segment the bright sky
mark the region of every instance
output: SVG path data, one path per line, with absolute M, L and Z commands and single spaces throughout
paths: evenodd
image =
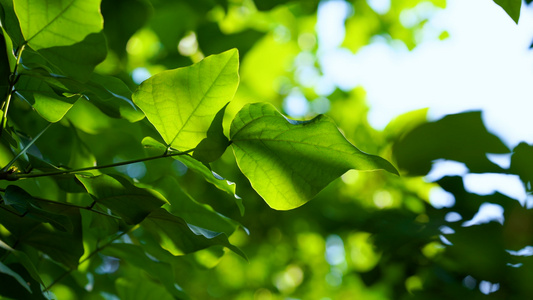
M 431 118 L 439 118 L 446 114 L 482 108 L 486 125 L 512 147 L 524 140 L 533 143 L 533 117 L 529 116 L 533 109 L 533 51 L 527 50 L 533 39 L 533 11 L 524 5 L 518 27 L 492 0 L 449 0 L 445 10 L 432 10 L 430 5 L 422 5 L 410 14 L 406 13 L 402 21 L 407 23 L 418 14 L 433 14 L 424 35 L 429 37 L 438 35 L 441 30 L 447 30 L 451 36 L 443 42 L 432 37 L 412 51 L 400 46 L 394 48 L 379 40 L 361 50 L 355 56 L 348 50 L 338 47 L 342 41 L 344 33 L 343 24 L 347 9 L 346 4 L 341 1 L 326 2 L 320 9 L 318 29 L 322 55 L 321 60 L 324 73 L 335 84 L 347 90 L 361 84 L 367 92 L 368 102 L 371 108 L 369 118 L 372 125 L 383 129 L 389 121 L 398 115 L 418 108 L 429 107 Z M 387 9 L 387 0 L 372 0 L 377 9 Z M 339 35 L 331 34 L 339 31 Z

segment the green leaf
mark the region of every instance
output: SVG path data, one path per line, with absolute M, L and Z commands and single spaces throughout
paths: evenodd
M 141 222 L 148 214 L 157 209 L 166 202 L 162 196 L 154 192 L 147 189 L 138 188 L 129 182 L 124 178 L 119 176 L 101 175 L 94 177 L 87 177 L 80 175 L 75 176 L 80 180 L 87 190 L 96 201 L 112 210 L 117 215 L 123 218 L 126 223 L 131 224 L 136 224 Z
M 117 279 L 115 283 L 119 298 L 120 299 L 129 300 L 144 299 L 175 300 L 164 287 L 160 285 L 150 281 L 145 278 L 139 278 L 137 277 L 133 279 L 131 278 L 121 278 Z
M 54 213 L 58 214 L 60 213 L 65 217 L 69 218 L 73 228 L 71 231 L 60 231 L 56 230 L 51 226 L 46 226 L 40 221 L 33 218 L 19 216 L 8 212 L 10 207 L 0 204 L 0 220 L 2 220 L 2 224 L 12 235 L 18 239 L 20 244 L 29 245 L 46 254 L 52 259 L 69 267 L 75 269 L 77 268 L 79 259 L 83 253 L 83 247 L 81 231 L 81 219 L 79 209 L 65 206 L 58 207 Z
M 183 155 L 179 156 L 174 156 L 173 158 L 183 163 L 186 167 L 202 177 L 217 188 L 229 194 L 234 197 L 236 203 L 239 208 L 241 215 L 244 215 L 244 211 L 245 209 L 242 203 L 242 199 L 236 195 L 236 187 L 234 183 L 223 178 L 214 172 L 210 169 L 203 163 L 192 157 L 188 155 Z M 145 147 L 150 148 L 158 149 L 162 151 L 162 152 L 166 151 L 166 147 L 162 144 L 156 140 L 150 137 L 147 137 L 143 139 L 142 143 Z
M 73 93 L 82 94 L 94 105 L 107 115 L 114 118 L 123 118 L 131 122 L 135 122 L 141 120 L 144 116 L 143 112 L 135 106 L 131 99 L 132 92 L 126 84 L 121 80 L 117 78 L 93 73 L 88 82 L 83 82 L 70 78 L 60 77 L 52 75 L 45 71 L 41 70 L 33 70 L 28 75 L 38 78 L 47 83 L 54 88 L 61 91 Z
M 0 14 L 0 19 L 2 23 L 2 27 L 8 34 L 13 42 L 15 48 L 19 47 L 24 41 L 24 38 L 21 31 L 17 17 L 14 10 L 13 4 L 13 0 L 0 0 L 0 4 L 4 14 Z
M 236 116 L 231 126 L 230 135 L 235 156 L 240 169 L 250 181 L 252 186 L 265 201 L 274 209 L 285 210 L 296 208 L 307 202 L 332 181 L 350 169 L 365 170 L 372 170 L 383 169 L 397 175 L 396 169 L 387 161 L 380 157 L 364 153 L 348 142 L 329 117 L 320 115 L 309 121 L 302 122 L 285 119 L 271 104 L 265 103 L 246 104 Z
M 238 69 L 239 61 L 237 50 L 233 49 L 218 55 L 209 56 L 200 62 L 191 66 L 162 72 L 143 82 L 133 95 L 133 100 L 143 111 L 149 120 L 161 135 L 166 143 L 176 149 L 183 151 L 196 147 L 206 136 L 208 130 L 216 115 L 233 97 L 236 91 L 239 81 Z
M 86 38 L 79 42 L 69 46 L 57 46 L 38 50 L 38 54 L 45 58 L 47 62 L 61 70 L 66 75 L 83 82 L 88 81 L 95 67 L 105 59 L 107 54 L 105 35 L 101 32 L 89 34 Z
M 471 172 L 502 172 L 501 168 L 493 163 L 487 158 L 486 153 L 509 153 L 508 149 L 499 138 L 487 131 L 483 123 L 480 111 L 445 116 L 445 117 L 437 121 L 420 125 L 402 136 L 393 146 L 393 154 L 396 159 L 399 168 L 411 176 L 422 176 L 427 174 L 431 169 L 433 161 L 439 159 L 446 159 L 465 163 Z
M 62 1 L 56 0 L 52 1 L 46 0 L 18 0 L 14 2 L 14 8 L 19 20 L 22 32 L 27 43 L 35 50 L 59 46 L 67 46 L 82 41 L 88 34 L 100 32 L 103 28 L 103 18 L 100 13 L 100 4 L 101 0 L 70 0 Z
M 495 3 L 502 7 L 513 20 L 518 24 L 519 19 L 520 15 L 520 11 L 522 2 L 522 0 L 494 0 Z
M 530 145 L 524 142 L 522 142 L 513 149 L 513 154 L 511 158 L 511 164 L 509 170 L 515 174 L 519 175 L 520 178 L 524 184 L 525 187 L 531 187 L 531 183 L 533 183 L 533 145 Z M 531 190 L 531 188 L 528 189 Z
M 27 76 L 21 76 L 16 85 L 16 95 L 28 102 L 43 118 L 50 122 L 57 122 L 63 118 L 63 117 L 73 105 L 81 96 L 79 95 L 74 95 L 62 96 L 57 93 L 45 82 L 33 77 Z
M 243 215 L 245 210 L 243 205 L 242 200 L 236 193 L 236 185 L 232 182 L 225 179 L 211 170 L 201 162 L 187 155 L 181 156 L 175 156 L 174 158 L 178 160 L 184 164 L 189 169 L 201 176 L 208 182 L 212 184 L 219 189 L 229 194 L 234 197 L 236 203 L 239 208 L 241 215 Z
M 3 199 L 6 205 L 12 206 L 19 214 L 27 216 L 43 222 L 47 222 L 59 229 L 63 231 L 72 232 L 73 228 L 73 225 L 70 219 L 66 216 L 45 210 L 39 203 L 38 199 L 33 198 L 32 196 L 20 187 L 13 185 L 9 185 L 5 190 Z
M 229 141 L 224 134 L 223 129 L 223 120 L 224 114 L 227 104 L 216 114 L 216 116 L 212 123 L 207 132 L 207 137 L 200 142 L 195 149 L 193 153 L 193 157 L 198 160 L 206 164 L 207 164 L 216 160 L 222 156 L 229 145 Z
M 209 230 L 186 223 L 182 218 L 176 216 L 161 208 L 152 212 L 143 222 L 141 225 L 155 236 L 161 246 L 170 253 L 176 256 L 190 253 L 207 248 L 211 246 L 221 245 L 226 247 L 242 257 L 246 259 L 245 254 L 238 248 L 230 244 L 226 234 Z
M 6 99 L 9 92 L 9 78 L 11 74 L 12 70 L 10 66 L 11 62 L 10 57 L 14 57 L 12 53 L 9 53 L 9 49 L 11 41 L 5 32 L 2 27 L 2 36 L 0 36 L 0 99 Z
M 29 292 L 32 293 L 32 292 L 26 281 L 18 274 L 10 269 L 9 267 L 0 262 L 0 273 L 2 273 L 8 275 L 12 277 L 22 286 Z
M 240 224 L 239 223 L 220 214 L 208 205 L 199 203 L 181 188 L 178 182 L 175 178 L 166 175 L 154 184 L 156 190 L 160 191 L 170 203 L 169 208 L 170 212 L 184 219 L 187 223 L 213 231 L 222 232 L 229 236 L 233 233 Z
M 113 243 L 105 248 L 102 252 L 102 254 L 118 258 L 125 262 L 145 271 L 154 278 L 156 278 L 166 287 L 167 291 L 180 299 L 187 299 L 188 297 L 184 292 L 177 288 L 175 278 L 172 267 L 169 263 L 154 260 L 147 255 L 141 246 L 130 244 Z M 153 298 L 152 294 L 147 298 Z

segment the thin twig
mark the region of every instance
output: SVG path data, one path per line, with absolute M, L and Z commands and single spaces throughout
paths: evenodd
M 33 138 L 24 149 L 23 149 L 6 165 L 1 171 L 1 172 L 5 172 L 9 170 L 9 169 L 16 161 L 19 157 L 26 153 L 30 146 L 31 147 L 40 137 L 53 123 L 49 123 L 46 127 Z
M 4 179 L 13 181 L 24 178 L 29 178 L 44 177 L 62 175 L 70 174 L 84 171 L 97 170 L 101 169 L 114 167 L 136 163 L 146 161 L 169 157 L 185 155 L 195 150 L 191 149 L 186 151 L 174 153 L 165 153 L 161 155 L 122 162 L 105 165 L 88 167 L 76 169 L 69 170 L 65 170 L 53 172 L 37 173 L 31 173 L 27 174 L 23 173 L 14 173 L 6 172 L 0 173 L 0 180 Z

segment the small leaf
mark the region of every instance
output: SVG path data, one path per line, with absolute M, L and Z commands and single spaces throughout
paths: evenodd
M 191 66 L 162 72 L 143 82 L 133 95 L 133 100 L 143 111 L 149 120 L 161 135 L 166 143 L 176 149 L 183 151 L 194 148 L 206 137 L 207 132 L 217 113 L 234 97 L 239 81 L 238 68 L 239 60 L 237 50 L 233 49 L 218 55 L 213 55 Z
M 212 184 L 219 189 L 229 194 L 234 197 L 236 203 L 239 208 L 241 215 L 244 215 L 244 211 L 245 209 L 243 205 L 242 200 L 236 193 L 236 185 L 232 182 L 225 179 L 211 170 L 201 162 L 187 155 L 181 156 L 175 156 L 174 158 L 178 160 L 184 164 L 189 169 L 203 177 L 206 181 Z
M 189 224 L 195 225 L 209 230 L 222 232 L 229 236 L 236 230 L 238 226 L 242 226 L 237 222 L 218 213 L 209 205 L 199 203 L 181 188 L 177 180 L 173 177 L 169 176 L 165 176 L 155 183 L 155 188 L 163 194 L 170 204 L 169 208 L 170 212 L 184 219 Z
M 100 32 L 103 28 L 103 18 L 100 13 L 100 4 L 101 0 L 75 0 L 59 1 L 37 0 L 21 0 L 19 1 L 14 1 L 14 9 L 19 20 L 21 29 L 25 39 L 32 48 L 36 50 L 58 46 L 67 46 L 82 41 L 88 34 Z
M 124 178 L 119 176 L 101 175 L 94 177 L 88 177 L 77 175 L 76 177 L 80 180 L 87 190 L 96 201 L 112 210 L 117 215 L 123 218 L 126 223 L 131 224 L 135 224 L 139 223 L 149 214 L 158 208 L 166 202 L 162 196 L 154 192 L 147 189 L 142 189 L 135 186 L 129 182 Z
M 43 70 L 33 70 L 29 76 L 38 78 L 54 88 L 60 91 L 80 94 L 84 95 L 94 105 L 107 115 L 114 118 L 123 118 L 131 122 L 135 122 L 141 120 L 144 116 L 143 112 L 135 106 L 131 99 L 131 91 L 126 84 L 119 79 L 111 76 L 106 76 L 93 73 L 88 82 L 83 82 L 70 78 L 54 76 Z
M 520 11 L 522 2 L 522 0 L 494 0 L 495 3 L 502 7 L 513 20 L 517 25 L 519 20 L 520 15 Z
M 13 0 L 0 0 L 0 11 L 1 13 L 3 8 L 3 14 L 0 14 L 0 20 L 2 24 L 2 28 L 7 32 L 14 45 L 14 48 L 18 48 L 24 41 L 24 38 L 21 31 L 17 17 L 14 10 L 13 4 Z
M 29 292 L 32 293 L 32 292 L 26 281 L 18 274 L 10 269 L 9 267 L 0 262 L 0 273 L 2 273 L 8 275 L 12 277 L 22 286 Z
M 177 282 L 176 282 L 174 273 L 172 267 L 169 263 L 154 260 L 147 255 L 141 246 L 130 244 L 113 243 L 105 248 L 102 252 L 102 254 L 118 258 L 148 273 L 151 277 L 156 278 L 165 286 L 167 291 L 180 299 L 188 299 L 188 296 L 182 291 L 176 287 Z M 151 298 L 154 296 L 150 294 L 146 297 Z M 138 294 L 136 299 L 140 298 Z
M 245 254 L 238 248 L 230 244 L 226 235 L 223 233 L 211 231 L 203 228 L 188 224 L 182 219 L 161 208 L 152 212 L 143 222 L 141 225 L 153 235 L 158 238 L 160 245 L 169 252 L 176 256 L 190 253 L 207 248 L 211 246 L 221 245 L 226 247 L 242 257 L 246 259 Z
M 322 114 L 309 121 L 302 122 L 285 119 L 271 104 L 263 103 L 245 105 L 232 122 L 230 133 L 234 153 L 239 167 L 243 173 L 250 181 L 252 186 L 273 209 L 286 210 L 298 207 L 307 202 L 332 181 L 350 169 L 363 170 L 372 170 L 383 169 L 397 175 L 396 169 L 387 161 L 380 157 L 364 153 L 347 141 L 330 118 Z
M 229 141 L 227 137 L 223 134 L 223 120 L 224 114 L 227 104 L 216 114 L 216 116 L 212 123 L 207 132 L 207 137 L 200 142 L 195 149 L 193 153 L 193 157 L 198 160 L 206 164 L 207 164 L 216 160 L 222 156 L 229 145 Z
M 178 160 L 183 163 L 186 167 L 204 178 L 208 182 L 212 184 L 217 188 L 229 194 L 234 197 L 236 203 L 239 208 L 241 215 L 244 215 L 244 211 L 245 209 L 243 205 L 242 200 L 239 196 L 236 195 L 236 188 L 235 183 L 229 181 L 223 178 L 209 169 L 206 165 L 199 161 L 188 155 L 183 155 L 179 156 L 174 156 L 174 159 Z M 162 152 L 166 151 L 166 147 L 162 144 L 156 140 L 150 137 L 145 137 L 142 141 L 143 145 L 148 148 L 152 148 L 161 150 Z
M 27 76 L 21 76 L 16 86 L 16 94 L 30 104 L 45 119 L 50 122 L 57 122 L 63 118 L 63 117 L 73 105 L 81 96 L 79 95 L 74 95 L 67 97 L 60 96 L 45 82 L 33 77 Z

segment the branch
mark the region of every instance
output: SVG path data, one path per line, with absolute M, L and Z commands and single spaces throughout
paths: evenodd
M 81 209 L 89 211 L 105 216 L 116 219 L 121 220 L 121 218 L 117 216 L 111 215 L 101 211 L 95 210 L 93 208 L 96 203 L 96 201 L 87 206 L 82 206 L 69 203 L 65 202 L 61 202 L 35 197 L 32 196 L 33 199 L 38 201 L 43 202 L 54 205 L 63 206 L 65 206 L 73 208 Z M 0 208 L 1 208 L 17 216 L 18 217 L 25 217 L 28 213 L 32 213 L 29 211 L 27 211 L 22 214 L 18 214 L 18 213 L 7 208 L 3 206 L 0 206 Z M 6 205 L 4 199 L 0 199 L 0 204 L 2 204 Z M 0 192 L 5 192 L 5 189 L 1 188 L 0 187 Z
M 169 157 L 185 155 L 195 150 L 191 149 L 182 152 L 170 153 L 165 152 L 161 155 L 122 162 L 105 165 L 88 167 L 76 169 L 69 170 L 65 170 L 53 172 L 37 173 L 31 173 L 27 174 L 23 173 L 12 173 L 8 171 L 0 173 L 0 180 L 8 180 L 13 181 L 24 178 L 31 178 L 53 176 L 70 174 L 85 171 L 96 170 L 115 167 L 125 165 L 146 161 Z

